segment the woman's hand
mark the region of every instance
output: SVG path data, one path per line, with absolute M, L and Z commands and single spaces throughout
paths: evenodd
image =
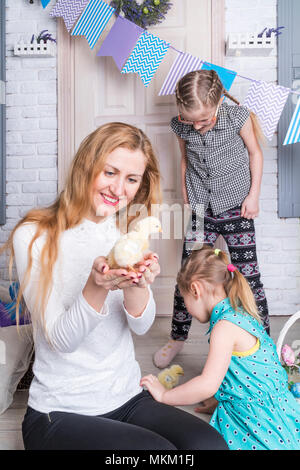
M 249 194 L 245 199 L 242 204 L 241 211 L 241 217 L 248 219 L 253 219 L 257 217 L 259 213 L 259 199 L 257 196 L 253 196 Z
M 163 399 L 165 394 L 167 391 L 164 386 L 160 383 L 157 377 L 153 375 L 148 375 L 143 377 L 140 381 L 140 386 L 145 386 L 155 400 L 161 403 L 163 403 Z
M 124 268 L 116 269 L 110 269 L 107 263 L 107 259 L 101 255 L 95 259 L 88 279 L 82 291 L 84 297 L 87 301 L 96 311 L 100 312 L 102 308 L 109 291 L 110 290 L 116 290 L 121 282 L 126 278 L 126 282 L 123 283 L 124 287 L 129 286 L 137 276 L 136 273 L 128 273 Z M 130 274 L 130 278 L 126 277 Z
M 114 269 L 110 269 L 107 263 L 107 259 L 102 256 L 96 258 L 93 264 L 90 276 L 95 285 L 100 286 L 107 290 L 115 290 L 121 288 L 132 286 L 133 280 L 137 280 L 137 274 L 133 272 L 129 273 L 126 269 L 122 268 Z M 120 283 L 122 283 L 122 287 L 120 287 Z
M 149 292 L 147 286 L 154 282 L 155 277 L 160 273 L 160 267 L 158 263 L 158 255 L 154 253 L 148 253 L 144 260 L 135 265 L 137 272 L 136 274 L 137 278 L 131 281 L 129 285 L 126 282 L 126 278 L 118 284 L 118 288 L 123 289 L 124 295 L 124 305 L 129 314 L 135 317 L 142 316 L 149 299 Z M 132 286 L 139 288 L 138 291 L 133 291 Z
M 118 283 L 117 288 L 123 289 L 134 286 L 141 288 L 145 288 L 148 284 L 152 284 L 157 276 L 160 272 L 160 266 L 158 262 L 158 255 L 155 253 L 149 252 L 143 260 L 135 265 L 137 271 L 136 273 L 132 272 L 128 273 L 127 277 L 120 280 L 119 285 Z M 134 276 L 134 279 L 129 279 L 129 283 L 127 278 Z
M 160 274 L 160 266 L 158 262 L 159 256 L 155 253 L 150 252 L 146 256 L 141 262 L 137 263 L 138 275 L 139 282 L 138 287 L 146 287 L 147 284 L 151 284 L 155 281 L 156 276 Z

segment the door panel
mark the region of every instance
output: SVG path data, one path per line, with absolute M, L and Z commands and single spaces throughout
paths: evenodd
M 161 268 L 160 280 L 154 284 L 153 289 L 157 305 L 157 314 L 172 314 L 173 296 L 176 276 L 181 262 L 182 240 L 184 227 L 182 221 L 182 234 L 174 234 L 174 218 L 182 216 L 180 206 L 182 202 L 181 195 L 180 158 L 177 140 L 169 126 L 170 118 L 176 114 L 174 96 L 157 96 L 170 67 L 177 55 L 176 51 L 170 48 L 149 86 L 145 88 L 139 76 L 135 74 L 121 74 L 110 57 L 97 57 L 97 53 L 112 23 L 112 19 L 105 32 L 92 51 L 84 38 L 74 38 L 75 116 L 74 128 L 75 134 L 75 149 L 77 149 L 83 138 L 97 127 L 112 121 L 120 121 L 135 125 L 140 128 L 149 136 L 159 158 L 162 180 L 163 200 L 166 205 L 172 206 L 173 211 L 162 210 L 160 217 L 166 227 L 165 232 L 159 240 L 151 239 L 151 249 L 159 253 Z M 160 25 L 150 29 L 153 34 L 170 42 L 173 47 L 181 51 L 186 51 L 211 62 L 211 18 L 212 0 L 175 0 L 166 20 Z M 168 235 L 167 230 L 169 216 L 171 221 L 171 231 L 169 239 L 163 238 Z

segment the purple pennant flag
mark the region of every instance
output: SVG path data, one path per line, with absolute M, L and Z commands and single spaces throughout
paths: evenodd
M 104 41 L 97 55 L 98 56 L 112 56 L 119 70 L 121 70 L 126 60 L 130 54 L 136 43 L 143 31 L 143 29 L 128 20 L 124 18 L 119 16 L 112 27 Z
M 74 24 L 79 17 L 86 6 L 89 2 L 89 0 L 58 0 L 56 4 L 50 13 L 50 16 L 55 17 L 63 17 L 67 30 L 70 32 Z
M 159 93 L 159 96 L 165 95 L 169 95 L 174 94 L 177 82 L 185 75 L 190 72 L 201 69 L 203 62 L 202 60 L 187 53 L 182 53 L 180 52 L 177 57 L 170 70 L 165 80 Z

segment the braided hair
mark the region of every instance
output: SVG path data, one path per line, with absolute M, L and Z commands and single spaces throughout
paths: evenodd
M 177 104 L 180 108 L 184 108 L 188 110 L 194 109 L 200 105 L 217 106 L 223 94 L 224 95 L 239 105 L 239 102 L 234 98 L 225 90 L 221 81 L 217 73 L 213 70 L 198 70 L 186 74 L 177 84 L 175 92 Z
M 227 92 L 222 83 L 219 76 L 215 70 L 196 70 L 188 73 L 178 81 L 175 92 L 177 105 L 180 111 L 193 111 L 202 106 L 208 106 L 215 107 L 219 104 L 220 100 L 223 95 L 237 105 L 241 105 L 239 101 Z M 252 111 L 250 115 L 254 132 L 257 140 L 263 144 L 266 142 L 257 117 Z

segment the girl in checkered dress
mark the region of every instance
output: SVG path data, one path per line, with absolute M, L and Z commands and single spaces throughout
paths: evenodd
M 192 210 L 191 224 L 183 244 L 182 263 L 192 252 L 192 242 L 206 243 L 213 246 L 220 234 L 225 239 L 232 261 L 248 281 L 254 295 L 265 329 L 269 334 L 269 321 L 267 301 L 261 280 L 257 259 L 254 220 L 259 214 L 259 198 L 263 168 L 263 156 L 259 142 L 263 137 L 255 115 L 242 105 L 225 90 L 217 73 L 213 70 L 199 70 L 187 74 L 178 83 L 176 89 L 176 98 L 179 114 L 171 120 L 171 127 L 177 136 L 181 152 L 182 190 L 184 203 L 189 204 Z M 188 335 L 192 321 L 176 284 L 175 291 L 171 338 L 165 346 L 155 353 L 154 362 L 156 367 L 165 368 L 182 348 Z M 223 102 L 224 96 L 232 101 L 233 106 Z M 204 211 L 204 234 L 202 228 Z

